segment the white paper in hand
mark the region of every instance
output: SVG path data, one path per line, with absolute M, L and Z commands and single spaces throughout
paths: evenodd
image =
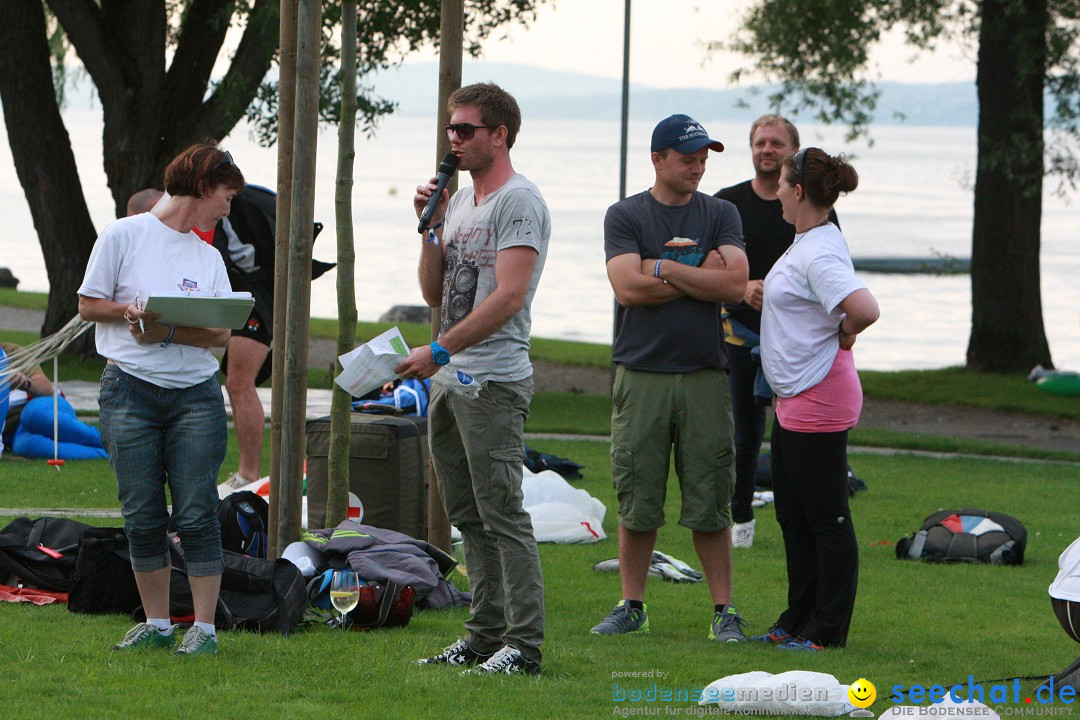
M 343 369 L 334 382 L 355 397 L 360 397 L 398 377 L 393 370 L 410 351 L 398 328 L 396 326 L 348 353 L 338 357 Z

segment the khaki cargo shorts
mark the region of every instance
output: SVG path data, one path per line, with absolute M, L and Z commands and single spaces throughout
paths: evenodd
M 631 531 L 644 532 L 657 529 L 665 524 L 664 509 L 672 448 L 682 499 L 679 524 L 699 532 L 716 532 L 731 526 L 730 506 L 735 484 L 733 429 L 727 373 L 721 370 L 705 369 L 683 374 L 634 371 L 618 366 L 613 391 L 612 434 L 612 477 L 618 500 L 619 524 Z

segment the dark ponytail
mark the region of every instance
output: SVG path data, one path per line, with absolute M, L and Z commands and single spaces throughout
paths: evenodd
M 785 160 L 786 178 L 789 183 L 802 185 L 804 193 L 813 205 L 823 208 L 831 208 L 841 194 L 846 194 L 856 189 L 858 185 L 858 174 L 843 154 L 833 157 L 818 148 L 811 147 L 802 151 L 802 177 L 797 173 L 795 160 L 797 155 Z

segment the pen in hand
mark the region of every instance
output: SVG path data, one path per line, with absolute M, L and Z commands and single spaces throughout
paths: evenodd
M 137 310 L 141 312 L 143 308 L 140 297 L 137 295 L 134 300 L 134 304 Z M 139 317 L 138 323 L 140 328 L 140 332 L 145 333 L 145 326 L 144 321 L 142 317 Z

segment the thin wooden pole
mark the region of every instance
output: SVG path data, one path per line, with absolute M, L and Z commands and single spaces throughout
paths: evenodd
M 270 481 L 271 486 L 269 522 L 269 557 L 279 557 L 284 548 L 279 539 L 286 535 L 279 520 L 280 499 L 283 495 L 281 480 L 281 440 L 285 382 L 285 345 L 287 321 L 289 238 L 292 193 L 293 139 L 295 100 L 297 0 L 282 0 L 280 7 L 279 32 L 279 90 L 277 192 L 275 239 L 275 261 L 273 323 Z
M 318 119 L 321 24 L 322 0 L 301 0 L 298 15 L 298 30 L 294 142 L 298 152 L 294 158 L 290 232 L 286 342 L 284 377 L 285 387 L 282 420 L 280 500 L 278 522 L 282 531 L 279 541 L 285 545 L 299 539 L 305 433 L 310 303 L 311 258 L 314 235 L 314 197 Z
M 450 95 L 462 85 L 462 51 L 464 31 L 464 15 L 463 0 L 442 0 L 439 57 L 439 86 L 436 131 L 436 166 L 450 149 L 450 141 L 443 127 L 449 122 L 447 102 Z M 450 524 L 443 507 L 433 466 L 429 459 L 428 476 L 428 543 L 451 553 Z M 441 328 L 440 308 L 433 308 L 431 312 L 431 335 L 433 340 L 437 338 Z M 457 178 L 456 173 L 446 186 L 452 195 L 457 190 Z
M 355 258 L 352 199 L 355 153 L 355 121 L 358 104 L 356 94 L 357 79 L 356 46 L 357 0 L 345 0 L 342 4 L 341 63 L 340 74 L 341 96 L 341 113 L 338 130 L 338 149 L 335 203 L 335 214 L 337 233 L 337 288 L 338 318 L 337 353 L 338 357 L 353 350 L 356 331 L 357 313 L 355 297 Z M 328 462 L 327 496 L 325 527 L 335 527 L 347 517 L 350 478 L 351 420 L 351 395 L 335 383 L 332 391 L 330 440 Z M 336 373 L 343 371 L 340 363 L 335 360 Z

